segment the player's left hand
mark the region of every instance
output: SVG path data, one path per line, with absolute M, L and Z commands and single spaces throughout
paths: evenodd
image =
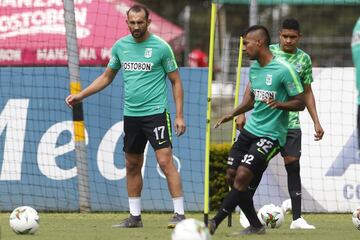
M 273 98 L 269 98 L 262 101 L 263 102 L 269 106 L 270 108 L 274 109 L 278 108 L 278 104 L 279 105 L 277 101 L 276 102 Z
M 314 124 L 315 133 L 314 136 L 314 141 L 318 141 L 322 139 L 324 134 L 324 131 L 321 125 L 319 124 L 321 123 L 318 123 Z
M 184 118 L 176 117 L 175 120 L 174 124 L 175 132 L 177 136 L 181 136 L 186 130 L 186 126 L 185 123 Z

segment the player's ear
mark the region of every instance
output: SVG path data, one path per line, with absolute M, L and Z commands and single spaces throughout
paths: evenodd
M 299 41 L 302 37 L 302 34 L 303 33 L 299 32 Z
M 147 20 L 147 24 L 149 27 L 152 21 L 150 18 Z

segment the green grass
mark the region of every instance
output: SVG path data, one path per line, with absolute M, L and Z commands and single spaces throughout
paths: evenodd
M 168 213 L 157 214 L 151 213 L 143 213 L 143 218 L 144 228 L 140 229 L 117 229 L 111 228 L 112 224 L 116 223 L 123 218 L 127 217 L 127 213 L 95 213 L 89 214 L 67 213 L 40 213 L 40 229 L 33 235 L 16 235 L 10 228 L 8 222 L 9 213 L 0 213 L 0 224 L 1 228 L 0 239 L 5 240 L 85 240 L 142 240 L 169 240 L 171 235 L 172 230 L 166 229 L 167 222 L 171 215 Z M 286 215 L 285 223 L 278 229 L 272 229 L 268 230 L 266 235 L 241 237 L 245 239 L 260 239 L 264 240 L 269 239 L 273 240 L 278 239 L 284 240 L 291 239 L 297 240 L 308 239 L 321 240 L 356 239 L 360 239 L 360 231 L 356 230 L 351 221 L 351 214 L 307 214 L 303 217 L 318 228 L 315 230 L 289 230 L 290 220 L 290 216 Z M 226 222 L 223 222 L 211 240 L 230 239 L 235 239 L 240 237 L 227 237 L 227 234 L 241 230 L 238 214 L 233 216 L 233 227 L 228 228 Z M 187 217 L 202 220 L 204 216 L 200 213 L 188 213 Z

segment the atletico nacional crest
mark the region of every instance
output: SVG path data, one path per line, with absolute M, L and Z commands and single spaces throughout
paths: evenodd
M 147 58 L 151 58 L 152 54 L 152 48 L 146 48 L 145 51 L 144 57 Z
M 266 85 L 270 86 L 272 83 L 272 75 L 271 74 L 267 74 L 266 77 L 265 81 Z

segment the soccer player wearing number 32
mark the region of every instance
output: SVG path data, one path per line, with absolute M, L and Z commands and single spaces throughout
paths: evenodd
M 306 107 L 314 123 L 314 140 L 317 141 L 321 140 L 324 134 L 324 131 L 320 123 L 317 112 L 314 96 L 312 91 L 311 84 L 313 82 L 312 71 L 312 65 L 310 56 L 302 50 L 297 47 L 298 43 L 301 38 L 300 26 L 297 20 L 293 19 L 287 19 L 282 22 L 282 27 L 279 33 L 280 43 L 271 45 L 270 50 L 275 56 L 287 61 L 293 65 L 300 77 L 301 82 L 304 89 L 304 98 Z M 299 162 L 301 155 L 301 135 L 302 135 L 300 126 L 299 113 L 291 111 L 293 112 L 289 112 L 289 118 L 288 131 L 285 145 L 281 149 L 281 154 L 284 159 L 285 166 L 288 178 L 288 189 L 291 200 L 293 220 L 290 226 L 291 229 L 316 229 L 313 225 L 308 224 L 306 220 L 301 217 L 301 201 L 302 197 L 300 171 L 300 166 Z M 241 131 L 246 120 L 243 114 L 236 119 L 238 129 Z M 254 180 L 251 185 L 251 190 L 254 194 L 261 180 Z
M 269 161 L 280 151 L 280 147 L 284 145 L 286 139 L 288 120 L 288 111 L 302 111 L 305 107 L 303 96 L 303 89 L 298 75 L 295 70 L 289 63 L 282 59 L 274 56 L 269 49 L 270 41 L 270 36 L 268 30 L 262 26 L 256 25 L 251 27 L 245 32 L 243 42 L 245 51 L 250 60 L 255 60 L 251 66 L 249 72 L 249 83 L 247 86 L 242 103 L 230 113 L 224 116 L 216 123 L 215 128 L 221 124 L 231 120 L 236 116 L 253 109 L 251 117 L 247 122 L 243 130 L 229 152 L 228 163 L 228 168 L 232 170 L 234 174 L 232 188 L 230 192 L 225 196 L 221 207 L 214 218 L 209 220 L 208 227 L 212 235 L 221 222 L 234 210 L 236 206 L 240 206 L 251 226 L 234 235 L 265 234 L 265 228 L 258 219 L 253 202 L 253 195 L 249 188 L 251 182 L 255 179 L 261 180 L 262 175 L 267 166 Z
M 174 215 L 168 223 L 168 228 L 173 228 L 179 222 L 185 218 L 181 178 L 172 160 L 172 135 L 170 119 L 168 111 L 166 76 L 170 79 L 176 108 L 176 116 L 174 124 L 176 134 L 180 137 L 185 131 L 185 122 L 183 116 L 183 92 L 182 83 L 172 49 L 165 41 L 147 30 L 151 22 L 148 9 L 141 5 L 134 5 L 127 12 L 127 23 L 130 34 L 118 40 L 112 48 L 112 56 L 105 71 L 86 88 L 77 94 L 66 97 L 66 103 L 71 107 L 91 95 L 107 87 L 113 80 L 121 68 L 124 81 L 124 134 L 124 148 L 126 163 L 126 177 L 129 202 L 130 216 L 112 227 L 129 228 L 143 227 L 141 216 L 141 193 L 143 182 L 141 171 L 144 159 L 143 153 L 148 140 L 154 149 L 158 163 L 166 177 L 169 190 L 173 199 L 174 209 Z

